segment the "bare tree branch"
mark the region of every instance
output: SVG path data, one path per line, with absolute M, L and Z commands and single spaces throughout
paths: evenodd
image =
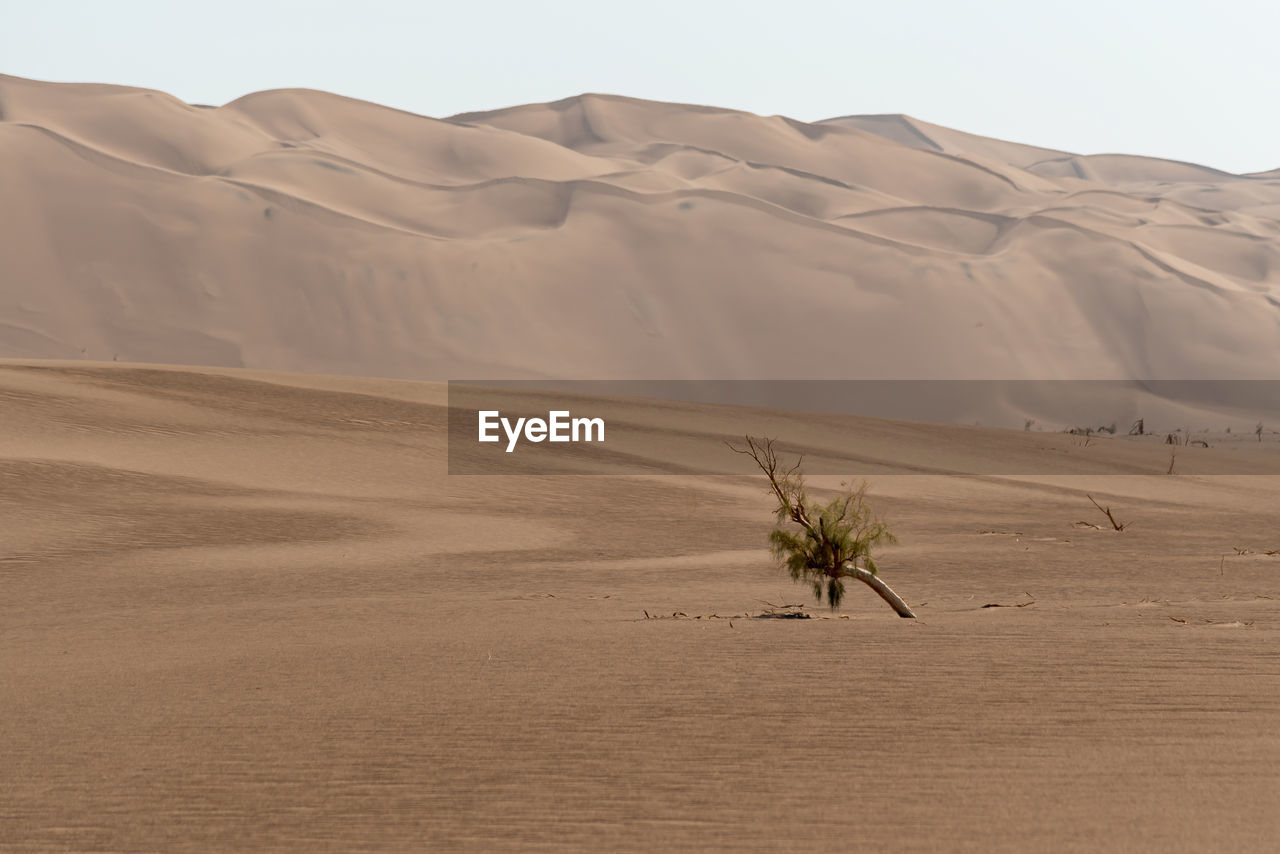
M 1127 527 L 1128 523 L 1121 523 L 1116 520 L 1109 506 L 1105 508 L 1093 499 L 1091 495 L 1086 495 L 1089 499 L 1100 511 L 1104 513 L 1107 518 L 1112 525 L 1115 531 L 1123 531 Z

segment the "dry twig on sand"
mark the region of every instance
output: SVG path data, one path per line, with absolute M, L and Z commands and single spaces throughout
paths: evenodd
M 1129 523 L 1121 523 L 1116 520 L 1109 506 L 1104 507 L 1094 500 L 1091 495 L 1087 495 L 1090 501 L 1105 515 L 1115 531 L 1121 531 L 1125 530 Z
M 1029 601 L 1021 603 L 990 603 L 982 605 L 980 609 L 999 608 L 1021 608 L 1030 606 L 1036 604 L 1036 599 L 1028 592 L 1023 594 L 1029 597 Z

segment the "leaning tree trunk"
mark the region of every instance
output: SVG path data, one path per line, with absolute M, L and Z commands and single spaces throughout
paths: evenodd
M 903 599 L 896 594 L 890 587 L 875 574 L 864 568 L 851 564 L 846 564 L 845 571 L 848 575 L 868 585 L 895 610 L 900 618 L 915 618 L 916 616 Z

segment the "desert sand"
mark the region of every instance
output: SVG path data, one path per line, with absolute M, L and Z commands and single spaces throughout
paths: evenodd
M 192 106 L 161 92 L 107 85 L 57 84 L 0 76 L 0 357 L 139 361 L 423 379 L 530 377 L 637 378 L 1274 378 L 1280 327 L 1280 181 L 1275 172 L 1234 175 L 1195 165 L 1127 155 L 1080 155 L 972 136 L 900 116 L 855 116 L 813 123 L 724 109 L 595 95 L 437 120 L 307 89 L 259 92 L 218 107 Z
M 724 619 L 809 599 L 774 566 L 763 546 L 772 508 L 758 476 L 464 477 L 445 475 L 445 389 L 438 384 L 230 370 L 10 361 L 0 371 L 0 851 L 711 851 L 1268 851 L 1279 837 L 1280 602 L 1276 477 L 1116 474 L 1005 477 L 887 476 L 872 478 L 872 499 L 902 540 L 881 552 L 881 572 L 920 614 L 902 621 L 862 587 L 829 620 Z M 829 448 L 874 429 L 882 455 L 907 454 L 918 432 L 890 421 L 812 424 L 802 441 Z M 1103 437 L 1077 453 L 1102 452 L 1126 473 L 1151 466 L 1151 446 Z M 985 452 L 1031 455 L 1052 438 L 1008 431 Z M 1075 523 L 1107 523 L 1085 497 L 1091 493 L 1130 525 L 1122 533 Z M 733 436 L 741 424 L 718 408 L 705 411 L 705 432 Z
M 1152 415 L 1149 397 L 1116 414 L 1067 397 L 1019 408 L 1011 397 L 965 411 L 963 425 L 635 398 L 596 401 L 627 442 L 582 468 L 611 476 L 526 474 L 499 453 L 451 475 L 448 379 L 1280 379 L 1280 171 L 1243 175 L 1127 154 L 1084 155 L 980 137 L 902 116 L 847 116 L 819 122 L 601 95 L 434 119 L 309 89 L 257 92 L 221 106 L 190 105 L 157 90 L 0 77 L 0 801 L 0 852 L 411 851 L 1271 851 L 1280 837 L 1280 524 L 1280 415 L 1171 404 L 1152 427 L 1211 448 L 1059 431 Z M 773 506 L 762 482 L 721 444 L 748 431 L 777 436 L 821 470 L 810 482 L 824 496 L 856 462 L 899 542 L 878 554 L 881 572 L 919 615 L 903 621 L 861 586 L 832 612 L 787 578 L 765 550 Z M 757 619 L 764 609 L 801 604 L 812 620 Z M 1126 525 L 1114 531 L 1090 496 Z

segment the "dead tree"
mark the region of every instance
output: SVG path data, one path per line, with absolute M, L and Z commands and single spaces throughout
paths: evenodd
M 791 467 L 784 467 L 780 461 L 772 439 L 757 439 L 747 435 L 744 446 L 726 443 L 732 451 L 749 456 L 768 478 L 771 492 L 777 501 L 777 527 L 770 535 L 771 548 L 795 581 L 810 583 L 819 602 L 825 593 L 831 609 L 837 607 L 844 596 L 844 579 L 853 578 L 869 586 L 903 618 L 916 618 L 914 612 L 880 577 L 870 550 L 875 546 L 897 541 L 885 524 L 874 516 L 865 500 L 866 486 L 848 489 L 824 506 L 808 500 L 800 459 Z
M 1105 508 L 1093 499 L 1091 495 L 1087 495 L 1090 501 L 1105 515 L 1115 531 L 1123 531 L 1127 527 L 1128 523 L 1121 523 L 1116 520 L 1109 506 Z M 1171 460 L 1170 473 L 1172 472 L 1172 462 Z

